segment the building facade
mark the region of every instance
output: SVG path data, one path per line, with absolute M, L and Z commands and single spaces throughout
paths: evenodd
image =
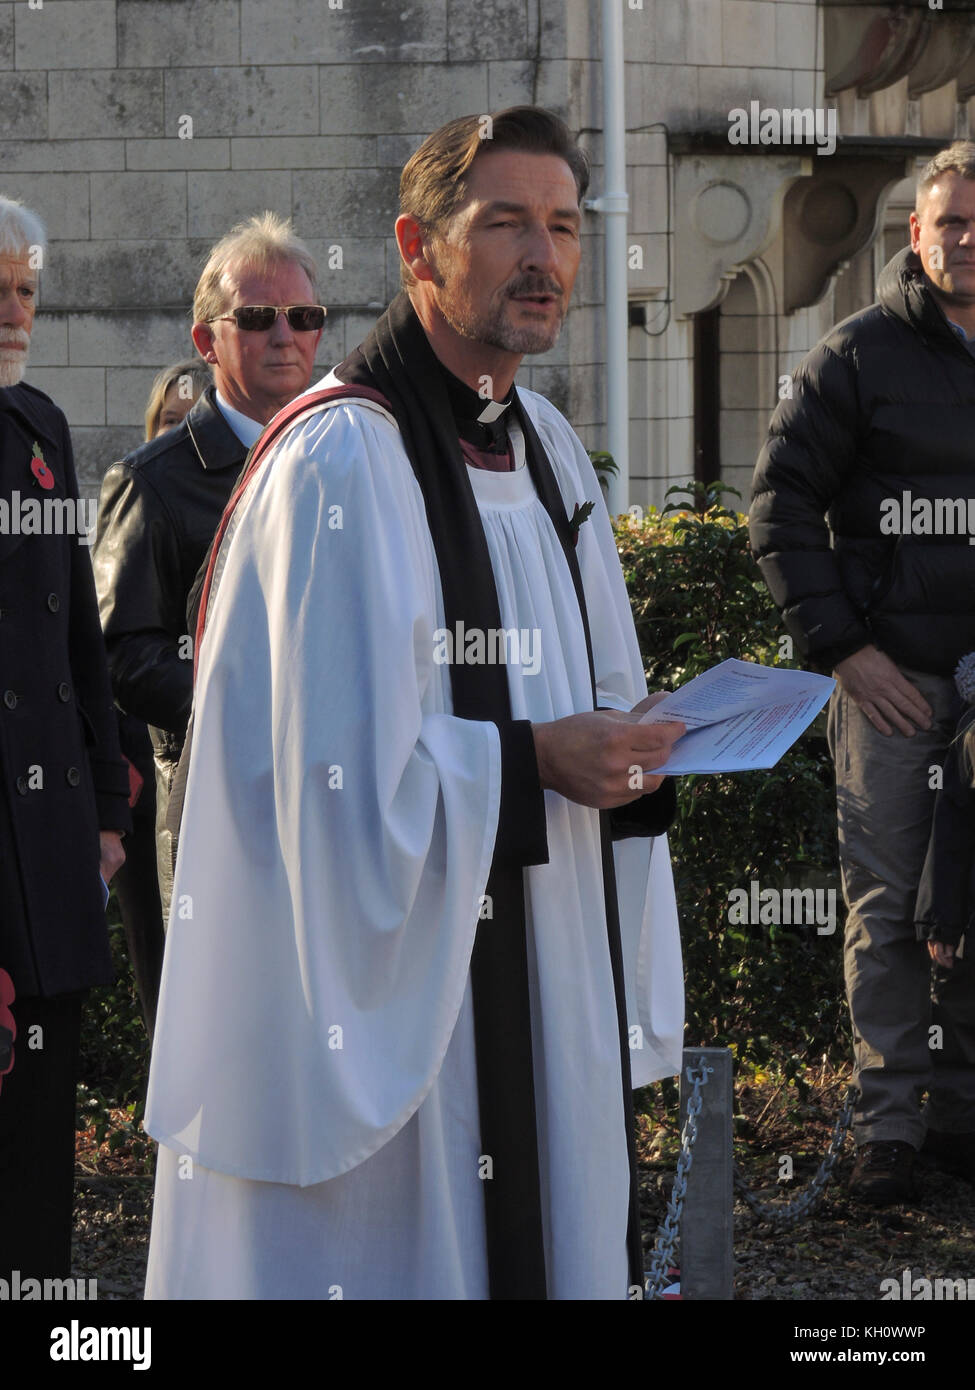
M 94 495 L 107 464 L 139 442 L 145 398 L 155 370 L 188 354 L 191 293 L 208 248 L 233 222 L 267 207 L 289 216 L 318 256 L 329 314 L 319 356 L 323 372 L 356 344 L 399 285 L 393 230 L 399 169 L 429 130 L 455 116 L 532 100 L 557 109 L 579 133 L 594 161 L 593 195 L 602 191 L 602 64 L 599 0 L 69 0 L 19 0 L 0 4 L 0 193 L 24 199 L 43 215 L 51 235 L 27 379 L 54 396 L 70 419 L 84 489 Z M 624 25 L 627 146 L 630 439 L 628 502 L 659 504 L 671 484 L 720 477 L 744 492 L 771 410 L 799 358 L 835 320 L 871 301 L 876 271 L 906 240 L 916 161 L 968 129 L 975 88 L 975 13 L 970 0 L 873 5 L 804 0 L 617 0 Z M 524 366 L 521 379 L 564 409 L 592 449 L 606 445 L 604 275 L 600 213 L 585 216 L 583 265 L 565 332 L 554 350 Z

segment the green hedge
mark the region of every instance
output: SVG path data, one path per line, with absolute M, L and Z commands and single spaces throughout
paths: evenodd
M 684 950 L 687 1003 L 687 1045 L 732 1045 L 739 1060 L 801 1080 L 805 1062 L 827 1054 L 834 1063 L 845 1059 L 848 1049 L 842 978 L 842 896 L 839 889 L 833 771 L 825 742 L 825 711 L 772 771 L 724 776 L 690 776 L 678 780 L 678 818 L 670 834 Z M 638 518 L 625 514 L 616 523 L 616 536 L 650 689 L 672 689 L 729 656 L 795 668 L 791 642 L 748 549 L 747 521 L 723 501 L 730 488 L 671 488 L 669 505 Z M 780 889 L 814 883 L 836 892 L 837 922 L 834 935 L 819 935 L 814 926 L 734 925 L 729 920 L 729 892 L 753 882 Z

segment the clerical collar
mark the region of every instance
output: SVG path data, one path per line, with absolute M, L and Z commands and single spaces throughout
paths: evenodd
M 460 437 L 482 451 L 506 453 L 509 448 L 506 413 L 513 400 L 513 387 L 503 402 L 487 400 L 448 370 L 438 359 L 451 407 Z
M 250 449 L 263 432 L 264 426 L 231 406 L 217 389 L 215 393 L 216 403 L 228 424 L 245 448 Z

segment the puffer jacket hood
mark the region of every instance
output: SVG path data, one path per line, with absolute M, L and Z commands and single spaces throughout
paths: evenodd
M 944 341 L 952 345 L 956 335 L 937 301 L 931 293 L 919 256 L 907 246 L 889 261 L 879 275 L 876 290 L 877 302 L 886 312 L 897 317 L 920 334 L 928 342 Z

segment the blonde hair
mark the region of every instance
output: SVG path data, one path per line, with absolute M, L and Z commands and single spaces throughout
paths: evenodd
M 231 267 L 247 266 L 263 273 L 284 263 L 294 263 L 304 271 L 311 283 L 313 294 L 317 296 L 317 265 L 308 247 L 294 232 L 289 220 L 268 210 L 238 224 L 215 244 L 211 250 L 195 290 L 192 310 L 194 323 L 207 322 L 224 312 L 227 307 L 227 292 L 222 282 L 225 274 Z
M 170 388 L 178 382 L 188 379 L 192 387 L 192 401 L 196 400 L 213 381 L 211 370 L 201 359 L 197 358 L 185 360 L 161 370 L 153 380 L 145 411 L 145 437 L 147 441 L 152 440 L 156 435 L 166 396 Z
M 975 786 L 975 722 L 965 732 L 962 739 L 961 764 L 963 776 L 971 786 Z

